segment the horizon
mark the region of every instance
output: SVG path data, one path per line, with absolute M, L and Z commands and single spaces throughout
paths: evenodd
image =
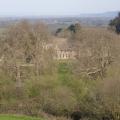
M 75 14 L 71 15 L 23 15 L 25 16 L 20 15 L 16 16 L 18 15 L 8 15 L 6 16 L 0 15 L 0 18 L 60 18 L 64 17 L 62 18 L 73 17 L 97 17 L 93 15 L 99 15 L 113 13 L 119 13 L 120 11 L 120 10 L 115 10 L 117 11 L 108 11 L 102 12 L 88 13 L 82 13 L 74 15 Z

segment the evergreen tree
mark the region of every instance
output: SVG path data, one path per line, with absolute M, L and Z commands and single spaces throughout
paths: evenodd
M 120 12 L 119 12 L 117 17 L 115 19 L 111 20 L 109 24 L 111 28 L 112 27 L 113 28 L 114 26 L 116 33 L 120 34 Z

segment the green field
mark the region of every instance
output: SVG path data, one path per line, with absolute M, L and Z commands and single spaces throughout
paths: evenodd
M 0 115 L 0 120 L 43 120 L 43 119 L 31 117 L 24 116 L 10 115 Z

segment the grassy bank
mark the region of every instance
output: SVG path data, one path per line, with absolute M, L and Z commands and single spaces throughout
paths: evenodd
M 0 115 L 0 120 L 44 120 L 40 118 L 29 117 L 25 116 L 9 115 Z

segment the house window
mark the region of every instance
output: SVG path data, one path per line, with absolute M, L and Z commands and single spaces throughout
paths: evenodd
M 61 59 L 61 54 L 59 54 L 59 58 Z
M 63 54 L 63 59 L 64 57 L 64 52 Z

